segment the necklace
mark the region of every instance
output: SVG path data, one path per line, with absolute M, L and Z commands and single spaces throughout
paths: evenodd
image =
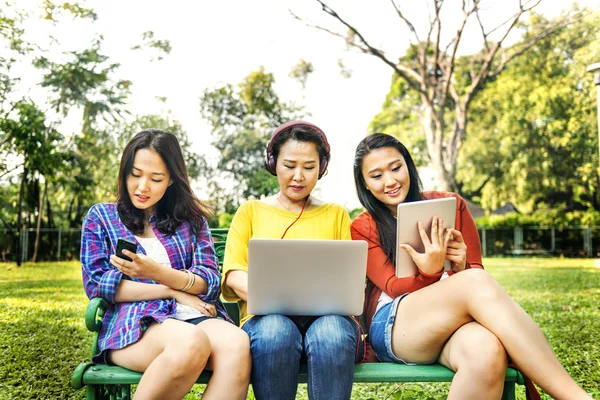
M 290 207 L 289 207 L 280 200 L 280 195 L 278 194 L 276 198 L 279 203 L 286 209 L 291 212 L 295 213 L 296 212 L 292 211 Z M 308 197 L 304 202 L 304 204 L 302 210 L 308 205 L 310 201 L 310 197 Z

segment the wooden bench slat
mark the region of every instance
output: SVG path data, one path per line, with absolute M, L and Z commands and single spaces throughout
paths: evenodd
M 365 363 L 355 366 L 354 382 L 363 383 L 396 382 L 452 382 L 454 372 L 439 364 L 420 366 L 412 366 L 390 363 Z M 87 363 L 82 376 L 82 385 L 93 384 L 138 384 L 143 374 L 117 366 L 98 365 Z M 506 373 L 505 382 L 520 383 L 521 375 L 517 370 L 509 368 Z M 212 375 L 211 371 L 205 371 L 199 377 L 196 383 L 206 384 Z M 307 383 L 308 378 L 306 365 L 301 365 L 299 383 Z

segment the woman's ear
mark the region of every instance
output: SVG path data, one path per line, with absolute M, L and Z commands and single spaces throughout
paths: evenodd
M 171 179 L 168 185 L 169 186 L 170 186 L 175 182 L 172 180 Z

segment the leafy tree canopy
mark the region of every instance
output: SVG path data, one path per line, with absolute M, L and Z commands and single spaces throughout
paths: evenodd
M 292 103 L 282 102 L 274 90 L 275 79 L 272 73 L 268 73 L 261 67 L 258 71 L 252 72 L 236 87 L 228 85 L 204 92 L 200 99 L 200 109 L 202 116 L 208 120 L 212 128 L 213 144 L 219 152 L 217 167 L 206 171 L 211 193 L 218 211 L 233 212 L 242 199 L 253 198 L 270 195 L 277 191 L 277 181 L 263 168 L 266 146 L 274 129 L 283 123 L 300 117 L 302 108 Z M 225 190 L 226 182 L 235 182 L 234 188 L 231 192 Z

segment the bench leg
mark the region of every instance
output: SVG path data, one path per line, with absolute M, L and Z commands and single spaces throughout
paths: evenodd
M 516 395 L 515 391 L 516 387 L 515 382 L 505 382 L 504 384 L 504 388 L 502 398 L 502 400 L 514 400 L 516 399 Z
M 130 400 L 131 398 L 131 394 L 130 385 L 118 385 L 117 391 L 118 389 L 120 392 L 117 398 L 117 400 Z
M 86 385 L 86 400 L 131 400 L 131 386 L 126 384 L 119 384 L 117 385 Z
M 97 387 L 95 386 L 90 385 L 86 385 L 86 400 L 98 400 L 99 398 L 97 395 Z

